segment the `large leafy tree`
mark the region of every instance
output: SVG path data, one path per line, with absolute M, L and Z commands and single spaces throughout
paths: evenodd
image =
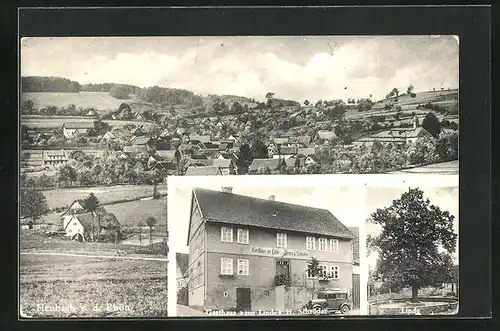
M 238 154 L 238 158 L 236 162 L 236 164 L 238 168 L 238 173 L 241 174 L 245 174 L 248 170 L 249 167 L 253 160 L 252 153 L 252 152 L 248 144 L 247 145 L 246 143 L 241 146 Z
M 253 158 L 266 158 L 268 157 L 268 153 L 266 145 L 260 140 L 258 140 L 254 142 L 251 147 L 251 153 Z
M 370 239 L 371 247 L 379 253 L 376 269 L 377 277 L 387 286 L 393 288 L 412 287 L 412 302 L 418 302 L 418 289 L 424 286 L 435 285 L 448 281 L 453 266 L 451 255 L 456 249 L 457 236 L 453 229 L 454 216 L 432 204 L 428 198 L 424 198 L 423 192 L 417 188 L 413 188 L 402 194 L 400 198 L 393 201 L 392 205 L 386 208 L 380 209 L 373 213 L 368 221 L 382 226 L 380 234 Z
M 434 113 L 430 112 L 428 113 L 427 113 L 422 122 L 422 127 L 428 131 L 434 138 L 438 138 L 441 131 L 441 124 L 439 120 Z
M 49 208 L 47 203 L 46 198 L 42 192 L 37 190 L 33 188 L 22 188 L 20 194 L 21 192 L 20 201 L 20 211 L 21 215 L 31 218 L 34 224 L 40 217 L 48 212 Z
M 97 241 L 99 241 L 99 237 L 101 230 L 100 217 L 98 217 L 97 236 L 94 233 L 94 228 L 96 211 L 99 206 L 100 206 L 100 202 L 93 192 L 92 192 L 81 202 L 83 202 L 83 206 L 85 210 L 92 214 L 92 235 L 93 241 L 97 237 Z

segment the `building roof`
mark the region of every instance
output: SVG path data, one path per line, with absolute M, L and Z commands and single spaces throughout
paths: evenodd
M 293 155 L 297 154 L 298 150 L 298 147 L 286 146 L 282 146 L 279 150 L 280 154 L 287 155 Z
M 285 163 L 287 167 L 295 167 L 297 161 L 299 164 L 299 166 L 304 166 L 305 162 L 305 159 L 303 158 L 292 158 L 294 157 L 286 159 L 285 158 Z
M 90 213 L 86 213 L 82 214 L 74 214 L 73 217 L 77 219 L 81 224 L 83 227 L 85 232 L 87 232 L 91 231 L 92 227 L 93 215 Z M 72 222 L 67 222 L 66 227 L 67 229 L 67 226 Z
M 151 138 L 147 137 L 137 137 L 133 142 L 134 145 L 145 145 L 151 142 Z
M 320 139 L 330 140 L 336 138 L 337 136 L 334 131 L 320 130 L 317 133 L 317 137 Z
M 216 222 L 259 227 L 277 229 L 279 230 L 318 234 L 322 235 L 348 239 L 354 239 L 355 237 L 348 228 L 344 225 L 328 210 L 287 203 L 217 191 L 195 188 L 193 193 L 202 215 L 205 220 Z
M 313 148 L 299 148 L 298 147 L 297 154 L 306 156 L 315 155 L 315 149 Z
M 250 171 L 256 171 L 260 168 L 268 167 L 272 170 L 275 170 L 279 168 L 280 164 L 280 159 L 271 159 L 265 158 L 267 159 L 254 159 L 251 164 L 249 168 Z
M 299 144 L 303 146 L 307 146 L 311 141 L 311 137 L 309 136 L 296 136 L 298 137 L 292 136 L 294 137 L 290 137 L 288 142 L 290 143 L 294 143 Z
M 195 166 L 193 167 L 200 166 L 213 166 L 213 160 L 211 159 L 203 159 L 199 158 L 201 159 L 189 159 L 186 164 L 188 166 Z
M 183 276 L 185 275 L 188 269 L 189 263 L 189 255 L 184 253 L 176 253 L 176 259 L 177 265 L 179 268 Z
M 200 141 L 202 143 L 207 143 L 211 141 L 211 139 L 210 135 L 189 135 L 190 141 Z
M 103 136 L 106 136 L 110 138 L 110 139 L 114 139 L 117 137 L 111 132 L 110 131 L 106 132 Z
M 144 145 L 134 145 L 132 146 L 124 146 L 123 148 L 123 152 L 126 153 L 143 153 L 147 152 L 147 147 Z
M 52 150 L 50 151 L 44 151 L 44 155 L 47 156 L 60 156 L 64 157 L 66 156 L 64 151 L 62 150 Z
M 213 159 L 212 162 L 212 166 L 222 168 L 228 168 L 231 166 L 232 160 L 233 159 Z
M 66 122 L 68 123 L 64 123 L 63 126 L 64 127 L 67 129 L 95 129 L 95 122 Z
M 279 145 L 280 144 L 284 144 L 288 143 L 289 139 L 289 137 L 273 137 L 272 139 L 271 137 L 271 142 L 272 142 Z
M 222 175 L 221 171 L 219 167 L 208 166 L 192 167 L 191 166 L 187 168 L 185 175 L 188 176 L 197 176 L 216 175 Z
M 422 127 L 417 127 L 416 129 L 410 128 L 400 128 L 383 131 L 378 133 L 371 136 L 365 137 L 359 139 L 360 142 L 380 140 L 378 141 L 405 141 L 406 139 L 410 139 L 420 137 L 425 135 L 432 136 L 427 130 Z
M 157 155 L 164 159 L 173 159 L 175 158 L 175 154 L 176 150 L 158 150 L 156 151 L 156 155 Z

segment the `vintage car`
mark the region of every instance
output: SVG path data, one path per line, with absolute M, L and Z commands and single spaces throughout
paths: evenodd
M 317 299 L 310 300 L 305 306 L 304 308 L 315 311 L 326 311 L 330 313 L 340 312 L 343 314 L 348 314 L 352 306 L 348 291 L 344 290 L 336 289 L 319 290 L 317 294 Z

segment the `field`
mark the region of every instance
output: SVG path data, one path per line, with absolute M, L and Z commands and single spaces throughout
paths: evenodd
M 97 110 L 106 110 L 117 109 L 122 102 L 127 102 L 124 100 L 119 100 L 112 97 L 107 93 L 97 92 L 62 93 L 42 92 L 26 92 L 22 94 L 22 100 L 32 100 L 37 108 L 49 106 L 65 107 L 73 103 L 76 107 L 87 108 L 93 108 Z
M 36 117 L 30 116 L 23 116 L 21 119 L 21 125 L 24 125 L 31 129 L 54 129 L 61 128 L 64 123 L 73 122 L 87 122 L 97 119 L 93 117 L 69 116 L 40 116 Z M 111 127 L 121 125 L 133 125 L 137 126 L 142 125 L 147 128 L 153 124 L 150 122 L 143 121 L 107 120 L 103 120 L 102 122 L 108 123 Z
M 122 225 L 136 225 L 140 221 L 145 222 L 146 219 L 151 216 L 155 218 L 158 222 L 155 228 L 156 232 L 166 233 L 167 213 L 167 198 L 165 197 L 161 199 L 156 199 L 136 201 L 114 204 L 105 206 L 106 210 L 111 213 L 114 213 Z
M 20 260 L 20 303 L 23 314 L 32 317 L 139 317 L 167 317 L 167 261 L 120 260 L 77 256 L 21 255 Z
M 137 199 L 147 197 L 151 197 L 153 192 L 153 185 L 117 185 L 119 186 L 79 188 L 61 188 L 45 190 L 42 191 L 46 197 L 49 208 L 52 209 L 58 207 L 67 207 L 77 199 L 82 199 L 89 195 L 92 191 L 97 196 L 101 204 L 107 204 L 119 201 Z M 166 184 L 160 184 L 158 187 L 158 191 L 162 194 L 167 194 L 167 188 Z

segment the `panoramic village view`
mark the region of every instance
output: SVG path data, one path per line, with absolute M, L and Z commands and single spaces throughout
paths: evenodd
M 458 173 L 458 43 L 453 37 L 235 37 L 95 38 L 23 38 L 21 45 L 20 164 L 21 168 L 20 189 L 20 279 L 21 315 L 25 317 L 77 317 L 166 316 L 167 197 L 167 176 L 271 174 L 392 173 Z

